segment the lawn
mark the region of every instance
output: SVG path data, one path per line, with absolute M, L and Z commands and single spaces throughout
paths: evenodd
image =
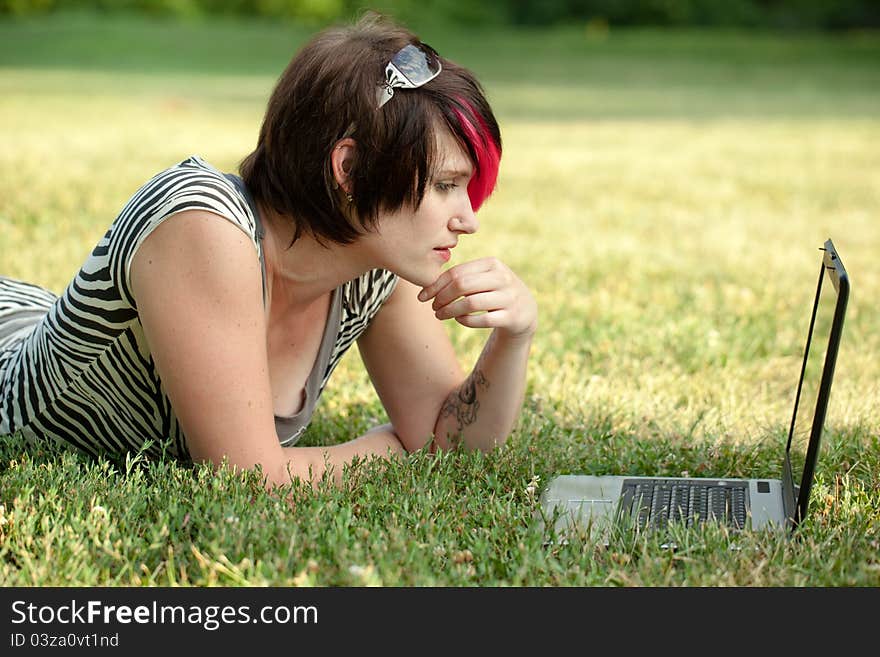
M 424 41 L 479 73 L 502 124 L 504 152 L 498 190 L 480 213 L 481 231 L 461 243 L 459 260 L 498 254 L 534 289 L 541 310 L 524 413 L 507 446 L 491 454 L 416 455 L 388 465 L 365 463 L 352 467 L 344 489 L 295 490 L 292 507 L 261 490 L 256 480 L 161 462 L 94 463 L 70 451 L 28 448 L 15 438 L 0 445 L 0 585 L 865 586 L 880 585 L 880 318 L 875 309 L 880 282 L 880 35 L 594 30 L 572 27 L 538 31 L 423 30 Z M 152 174 L 196 152 L 228 172 L 252 149 L 271 85 L 310 29 L 262 22 L 171 23 L 78 16 L 0 23 L 0 272 L 61 291 L 130 195 Z M 577 540 L 552 544 L 533 520 L 539 487 L 561 472 L 779 476 L 821 246 L 831 236 L 840 252 L 853 286 L 808 520 L 793 540 L 764 535 L 729 536 L 712 528 L 688 535 L 674 552 L 647 535 L 628 536 L 606 547 Z M 354 349 L 336 371 L 305 439 L 306 444 L 342 442 L 385 418 Z M 473 364 L 486 334 L 448 326 L 465 367 Z

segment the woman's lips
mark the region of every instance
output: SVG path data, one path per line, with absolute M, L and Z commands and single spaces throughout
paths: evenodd
M 449 261 L 451 257 L 451 247 L 442 247 L 440 248 L 435 248 L 434 251 L 439 254 L 440 258 L 445 262 Z

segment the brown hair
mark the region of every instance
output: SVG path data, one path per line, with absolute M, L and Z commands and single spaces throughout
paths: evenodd
M 494 186 L 501 149 L 500 130 L 480 84 L 470 71 L 443 58 L 441 74 L 420 88 L 398 90 L 383 107 L 377 108 L 377 92 L 389 59 L 407 44 L 421 44 L 417 36 L 385 17 L 371 12 L 351 26 L 329 28 L 317 34 L 297 53 L 282 74 L 270 98 L 255 150 L 241 162 L 240 174 L 254 197 L 282 215 L 293 217 L 295 223 L 294 242 L 306 230 L 318 239 L 347 245 L 375 225 L 380 211 L 394 212 L 405 206 L 419 207 L 434 163 L 435 131 L 446 127 L 469 154 L 488 196 Z M 334 180 L 330 163 L 331 148 L 341 139 L 350 135 L 357 143 L 351 173 L 354 220 L 342 210 L 339 195 L 333 191 Z M 481 155 L 487 152 L 496 154 L 494 164 Z

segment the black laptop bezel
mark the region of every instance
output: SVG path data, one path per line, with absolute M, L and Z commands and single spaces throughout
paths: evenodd
M 820 269 L 817 288 L 796 396 L 795 406 L 786 447 L 783 471 L 783 494 L 789 499 L 783 500 L 787 508 L 796 494 L 797 502 L 790 517 L 795 528 L 807 515 L 811 489 L 821 441 L 843 326 L 850 288 L 849 277 L 832 240 L 828 239 L 821 248 L 824 252 Z M 790 455 L 800 396 L 822 288 L 828 280 L 834 285 L 837 297 L 816 403 L 800 486 L 794 487 Z

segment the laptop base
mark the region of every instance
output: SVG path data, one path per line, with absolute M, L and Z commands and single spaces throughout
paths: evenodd
M 628 524 L 638 531 L 663 529 L 670 521 L 692 526 L 700 522 L 721 522 L 735 531 L 785 528 L 789 525 L 784 503 L 782 481 L 775 479 L 737 479 L 618 476 L 560 475 L 550 481 L 539 498 L 541 521 L 546 524 L 552 522 L 554 534 L 564 536 L 576 531 L 592 538 L 600 537 L 606 539 L 612 527 Z M 688 496 L 687 506 L 677 516 L 673 504 L 673 490 L 680 492 L 686 488 L 696 490 Z M 716 493 L 707 493 L 704 502 L 700 504 L 700 490 L 728 492 L 724 497 L 727 513 L 719 513 L 719 502 L 715 501 L 715 512 L 711 506 Z M 659 491 L 669 491 L 669 502 L 664 494 L 647 499 L 639 485 L 659 485 Z M 732 500 L 740 494 L 736 491 L 742 491 L 745 503 L 743 515 L 739 516 Z

